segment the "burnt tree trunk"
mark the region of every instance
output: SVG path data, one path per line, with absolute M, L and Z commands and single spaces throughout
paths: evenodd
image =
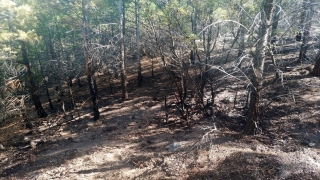
M 320 75 L 320 50 L 317 55 L 315 60 L 315 64 L 313 69 L 311 73 L 312 75 L 317 76 L 319 77 Z
M 53 109 L 54 109 L 52 101 L 50 95 L 48 88 L 48 79 L 45 79 L 44 83 L 44 87 L 46 92 L 46 94 L 50 108 Z M 40 71 L 43 79 L 45 77 L 44 74 L 42 64 L 39 56 L 38 53 L 37 53 L 39 65 L 40 67 Z
M 24 41 L 20 41 L 21 49 L 23 60 L 23 64 L 25 65 L 27 72 L 26 71 L 27 80 L 30 86 L 29 92 L 33 101 L 37 114 L 39 118 L 43 118 L 47 117 L 48 114 L 45 112 L 42 106 L 39 95 L 37 93 L 37 89 L 33 79 L 30 65 L 27 52 L 25 43 Z
M 85 9 L 86 4 L 85 0 L 82 0 L 83 19 L 82 22 L 82 33 L 83 47 L 84 55 L 86 66 L 86 72 L 89 90 L 90 92 L 92 102 L 92 106 L 94 118 L 94 120 L 98 120 L 100 116 L 99 109 L 98 110 L 97 96 L 98 92 L 97 91 L 97 87 L 96 80 L 94 76 L 93 66 L 93 62 L 91 58 L 90 60 L 88 49 L 88 44 L 86 38 L 87 38 L 86 35 L 86 7 Z
M 261 16 L 261 20 L 259 30 L 259 34 L 260 38 L 256 44 L 256 49 L 254 58 L 253 63 L 253 71 L 251 83 L 251 94 L 249 103 L 248 116 L 246 124 L 245 133 L 247 134 L 254 135 L 258 127 L 259 104 L 260 99 L 261 95 L 263 79 L 263 73 L 266 54 L 267 51 L 268 37 L 271 26 L 270 27 L 272 17 L 273 7 L 274 0 L 263 0 L 262 5 Z
M 249 101 L 248 114 L 247 113 L 248 119 L 246 125 L 245 133 L 248 134 L 253 135 L 255 130 L 256 129 L 258 124 L 259 107 L 260 95 L 261 97 L 262 82 L 259 78 L 254 75 L 254 76 L 252 79 L 252 84 L 250 92 L 250 97 Z

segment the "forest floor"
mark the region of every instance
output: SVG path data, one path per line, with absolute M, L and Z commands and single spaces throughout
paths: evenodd
M 151 78 L 151 60 L 144 58 L 142 62 L 144 81 L 142 87 L 136 87 L 136 74 L 128 75 L 129 100 L 122 102 L 119 80 L 115 80 L 114 85 L 115 94 L 110 94 L 109 84 L 106 78 L 102 76 L 98 77 L 100 117 L 99 121 L 93 121 L 90 112 L 90 100 L 87 86 L 73 88 L 77 103 L 77 111 L 67 111 L 67 116 L 60 111 L 50 111 L 46 104 L 46 109 L 49 113 L 48 117 L 40 120 L 32 119 L 35 129 L 31 131 L 26 129 L 21 116 L 8 121 L 0 129 L 0 179 L 164 179 L 311 179 L 320 179 L 320 78 L 309 76 L 306 64 L 297 63 L 297 52 L 286 54 L 283 67 L 292 67 L 286 72 L 284 68 L 283 80 L 266 86 L 263 91 L 261 106 L 260 122 L 256 136 L 248 136 L 243 134 L 245 119 L 246 84 L 230 78 L 229 82 L 218 88 L 215 100 L 216 117 L 212 119 L 206 118 L 202 113 L 195 111 L 191 114 L 188 123 L 181 119 L 175 108 L 169 109 L 169 122 L 165 123 L 164 96 L 168 97 L 168 104 L 175 103 L 175 90 L 168 76 L 161 67 L 161 62 L 155 62 L 155 77 Z M 266 62 L 266 70 L 272 69 L 272 65 Z M 266 82 L 274 76 L 271 72 L 266 78 Z M 127 70 L 131 73 L 130 68 L 135 69 L 134 64 Z

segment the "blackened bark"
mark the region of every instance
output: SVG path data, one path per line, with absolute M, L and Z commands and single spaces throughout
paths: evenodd
M 256 49 L 253 64 L 253 71 L 251 85 L 251 94 L 249 104 L 248 112 L 248 116 L 246 124 L 245 133 L 250 135 L 254 135 L 255 130 L 257 130 L 259 110 L 259 103 L 262 89 L 263 77 L 263 73 L 266 54 L 267 51 L 268 37 L 270 29 L 270 25 L 272 17 L 273 7 L 274 0 L 263 0 L 262 4 L 261 19 L 261 24 L 259 30 L 259 36 L 260 36 L 259 40 L 256 44 Z
M 80 89 L 82 86 L 83 86 L 79 77 L 77 79 L 77 84 Z
M 86 72 L 89 90 L 90 92 L 92 102 L 92 106 L 94 118 L 94 120 L 98 120 L 100 116 L 100 114 L 98 109 L 97 96 L 98 92 L 97 91 L 97 86 L 96 81 L 94 77 L 93 65 L 93 61 L 89 58 L 88 45 L 86 38 L 87 38 L 86 35 L 86 7 L 85 9 L 86 4 L 85 0 L 82 0 L 82 11 L 83 15 L 82 26 L 82 35 L 83 47 L 84 55 L 86 66 Z
M 73 86 L 72 77 L 68 77 L 68 86 L 72 87 Z
M 30 86 L 29 92 L 33 101 L 37 114 L 39 118 L 43 118 L 47 117 L 48 114 L 45 112 L 43 108 L 38 94 L 37 93 L 37 89 L 33 80 L 31 68 L 30 66 L 28 57 L 25 43 L 24 41 L 20 41 L 21 49 L 23 60 L 23 64 L 25 65 L 27 72 L 26 71 L 27 79 L 27 80 Z
M 192 50 L 190 52 L 190 61 L 193 65 L 195 62 L 195 58 L 196 60 L 195 56 L 195 52 L 196 51 Z
M 317 76 L 319 77 L 320 75 L 320 50 L 318 54 L 319 55 L 317 55 L 315 60 L 316 62 L 313 69 L 311 73 L 312 75 Z
M 248 118 L 246 126 L 245 133 L 250 135 L 254 135 L 254 132 L 257 126 L 258 120 L 257 120 L 259 113 L 259 103 L 261 92 L 261 88 L 262 84 L 258 81 L 260 81 L 255 75 L 252 80 L 252 85 L 254 86 L 251 86 L 249 103 L 248 114 L 247 113 Z
M 97 87 L 95 79 L 94 80 L 90 74 L 88 76 L 87 74 L 87 79 L 89 86 L 90 93 L 91 95 L 91 99 L 93 104 L 92 106 L 94 118 L 94 120 L 98 120 L 100 116 L 99 109 L 98 111 L 97 95 Z
M 50 95 L 48 88 L 48 82 L 46 79 L 44 84 L 45 88 L 44 86 L 46 93 L 46 94 L 49 104 L 50 108 L 53 109 L 54 109 Z M 42 77 L 44 77 L 44 74 L 41 61 L 40 58 L 38 58 L 40 67 L 40 69 Z
M 118 2 L 119 18 L 119 22 L 120 40 L 120 54 L 121 72 L 121 79 L 122 95 L 122 99 L 123 101 L 127 99 L 128 98 L 127 85 L 127 78 L 125 68 L 125 53 L 124 36 L 125 32 L 124 31 L 125 27 L 124 20 L 124 13 L 122 0 L 119 0 Z
M 46 93 L 51 110 L 52 109 L 54 109 L 51 98 L 49 92 L 48 87 L 45 87 L 46 91 Z
M 109 82 L 110 92 L 112 94 L 114 94 L 113 86 L 113 82 L 112 78 L 109 78 Z
M 197 22 L 198 16 L 198 12 L 194 4 L 191 1 L 191 5 L 193 9 L 193 11 L 191 15 L 191 27 L 192 25 L 191 29 L 193 34 L 197 34 L 197 27 L 198 23 Z M 192 50 L 190 52 L 190 60 L 191 64 L 194 64 L 195 62 L 196 57 L 195 56 L 197 48 L 196 45 L 195 39 L 193 39 L 192 42 Z

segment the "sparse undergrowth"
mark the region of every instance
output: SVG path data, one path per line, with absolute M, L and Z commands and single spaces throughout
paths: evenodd
M 5 179 L 156 179 L 320 179 L 320 149 L 319 94 L 320 79 L 307 75 L 301 75 L 302 70 L 285 72 L 283 84 L 276 82 L 276 84 L 267 86 L 264 92 L 259 126 L 261 134 L 251 137 L 243 135 L 245 119 L 243 108 L 245 104 L 245 99 L 246 92 L 242 85 L 226 85 L 217 90 L 215 102 L 216 116 L 214 120 L 205 118 L 201 113 L 193 112 L 188 124 L 182 120 L 174 108 L 170 110 L 168 123 L 163 123 L 165 116 L 163 105 L 163 89 L 167 88 L 165 93 L 170 92 L 170 87 L 168 83 L 162 83 L 167 77 L 159 65 L 154 80 L 150 76 L 150 63 L 149 59 L 144 59 L 144 81 L 143 88 L 137 88 L 132 80 L 129 86 L 129 100 L 121 102 L 119 82 L 115 82 L 116 88 L 116 94 L 110 95 L 107 84 L 102 76 L 98 78 L 100 96 L 99 103 L 101 116 L 100 120 L 93 122 L 90 118 L 90 110 L 85 103 L 86 99 L 83 92 L 88 90 L 74 87 L 74 93 L 77 97 L 78 108 L 71 119 L 66 119 L 58 112 L 53 112 L 46 118 L 38 122 L 34 119 L 33 123 L 38 127 L 31 132 L 25 129 L 25 125 L 19 118 L 10 120 L 1 128 L 0 141 L 3 146 L 0 157 L 0 178 Z M 174 94 L 167 94 L 170 102 L 174 103 Z M 237 93 L 237 101 L 235 106 L 234 98 Z M 228 84 L 233 84 L 233 80 L 229 79 Z

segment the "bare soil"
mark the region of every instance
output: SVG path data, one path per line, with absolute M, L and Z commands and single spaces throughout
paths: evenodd
M 238 83 L 236 79 L 231 78 L 217 90 L 217 95 L 215 101 L 216 117 L 212 119 L 207 118 L 200 112 L 194 110 L 188 122 L 182 119 L 173 106 L 169 114 L 169 122 L 165 123 L 164 96 L 168 96 L 169 104 L 175 103 L 175 90 L 168 76 L 161 67 L 161 62 L 156 62 L 155 77 L 151 78 L 151 59 L 143 58 L 144 80 L 142 87 L 136 87 L 134 65 L 128 67 L 129 77 L 129 99 L 122 102 L 119 80 L 115 80 L 114 84 L 115 94 L 111 95 L 107 78 L 102 76 L 98 76 L 99 102 L 101 117 L 97 122 L 92 120 L 87 85 L 81 88 L 73 87 L 77 103 L 77 110 L 67 112 L 69 116 L 64 115 L 60 110 L 51 111 L 47 108 L 50 113 L 46 119 L 31 119 L 35 127 L 32 131 L 25 129 L 25 125 L 21 117 L 10 119 L 0 128 L 0 142 L 3 146 L 0 150 L 0 179 L 156 179 L 289 179 L 320 179 L 320 79 L 309 75 L 306 65 L 297 63 L 293 54 L 287 54 L 283 67 L 292 67 L 288 72 L 284 69 L 283 79 L 271 84 L 274 72 L 270 63 L 266 65 L 266 87 L 263 91 L 263 99 L 261 103 L 260 123 L 257 127 L 257 134 L 253 136 L 247 136 L 243 134 L 246 119 L 245 115 L 246 83 Z

